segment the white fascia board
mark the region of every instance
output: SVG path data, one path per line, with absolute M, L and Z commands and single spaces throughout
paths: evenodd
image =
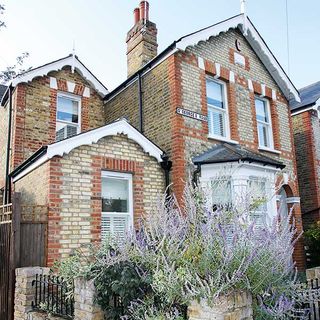
M 184 51 L 188 46 L 192 46 L 197 44 L 201 41 L 205 41 L 209 39 L 209 38 L 213 36 L 217 36 L 222 32 L 226 32 L 231 28 L 236 28 L 238 25 L 243 24 L 243 16 L 240 15 L 230 19 L 222 22 L 212 26 L 203 30 L 190 35 L 183 38 L 179 41 L 176 43 L 177 48 Z
M 234 173 L 240 169 L 243 170 L 243 169 L 248 170 L 255 170 L 256 172 L 260 172 L 263 176 L 263 173 L 272 173 L 274 174 L 278 172 L 281 172 L 281 169 L 275 167 L 270 165 L 261 165 L 261 164 L 244 161 L 239 161 L 241 162 L 226 162 L 222 163 L 202 164 L 201 166 L 201 170 L 208 170 L 217 171 L 217 173 L 222 172 L 225 170 L 229 170 L 229 171 Z
M 315 103 L 315 104 L 309 107 L 303 108 L 302 108 L 299 110 L 295 111 L 291 113 L 291 116 L 294 116 L 302 113 L 308 111 L 313 110 L 318 111 L 318 109 L 320 106 L 320 99 L 318 99 Z
M 249 19 L 245 18 L 247 21 L 247 35 L 244 34 L 244 36 L 252 47 L 265 66 L 281 89 L 285 95 L 288 101 L 292 96 L 297 102 L 301 102 L 298 90 L 294 86 L 291 82 L 289 78 L 283 70 L 276 59 L 263 40 L 257 31 L 254 27 Z
M 109 92 L 92 74 L 76 57 L 74 60 L 72 55 L 67 57 L 56 61 L 35 69 L 28 71 L 23 74 L 18 76 L 12 80 L 12 85 L 15 86 L 20 83 L 26 83 L 32 81 L 34 78 L 39 77 L 46 76 L 49 72 L 54 71 L 60 71 L 63 67 L 68 66 L 72 67 L 73 66 L 76 71 L 80 73 L 80 75 L 88 81 L 99 94 L 102 98 Z
M 230 29 L 239 27 L 243 35 L 247 40 L 272 76 L 285 95 L 288 101 L 292 96 L 296 101 L 300 102 L 300 98 L 298 90 L 294 87 L 289 78 L 283 70 L 249 19 L 244 15 L 239 15 L 235 17 L 212 26 L 208 28 L 185 37 L 178 41 L 176 45 L 178 49 L 185 50 L 189 46 L 197 45 L 201 41 L 206 41 L 213 36 L 218 36 L 221 32 L 226 32 Z
M 162 162 L 162 156 L 164 152 L 149 140 L 125 120 L 120 120 L 110 124 L 73 137 L 47 146 L 47 150 L 45 154 L 31 165 L 13 178 L 13 182 L 15 182 L 50 159 L 56 156 L 61 156 L 68 154 L 74 149 L 83 145 L 90 145 L 98 142 L 102 138 L 109 136 L 113 136 L 121 134 L 125 134 L 130 139 L 134 141 L 141 146 L 144 151 L 156 159 L 159 163 Z

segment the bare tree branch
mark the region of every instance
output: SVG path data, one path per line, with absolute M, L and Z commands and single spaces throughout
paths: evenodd
M 15 64 L 11 66 L 7 66 L 5 70 L 0 70 L 0 83 L 4 84 L 8 82 L 14 78 L 19 74 L 23 73 L 31 69 L 31 67 L 26 69 L 27 68 L 23 68 L 25 61 L 29 56 L 29 52 L 24 52 L 16 58 L 16 62 Z M 0 18 L 4 13 L 5 9 L 4 5 L 0 4 Z M 0 23 L 0 29 L 6 27 L 5 23 L 1 18 Z

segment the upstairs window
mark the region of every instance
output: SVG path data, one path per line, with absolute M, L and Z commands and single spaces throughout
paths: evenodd
M 102 172 L 102 203 L 101 236 L 102 240 L 111 237 L 122 238 L 132 225 L 133 221 L 133 207 L 132 184 L 132 175 L 130 174 L 111 172 Z
M 76 135 L 80 132 L 80 99 L 76 97 L 72 96 L 62 95 L 58 95 L 57 100 L 57 105 L 56 128 L 56 142 Z
M 219 81 L 216 81 L 211 79 L 207 79 L 206 83 L 207 93 L 208 115 L 208 120 L 209 136 L 216 137 L 223 137 L 228 138 L 228 119 L 227 110 L 226 91 L 225 84 Z
M 258 132 L 259 146 L 263 148 L 273 148 L 272 130 L 271 125 L 270 109 L 268 101 L 264 99 L 258 98 L 256 96 L 255 101 L 255 106 Z

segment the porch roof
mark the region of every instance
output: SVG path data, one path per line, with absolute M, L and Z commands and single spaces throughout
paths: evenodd
M 193 158 L 193 163 L 196 165 L 200 165 L 218 163 L 236 162 L 240 162 L 259 163 L 263 165 L 270 165 L 275 167 L 281 169 L 285 168 L 285 165 L 281 162 L 259 153 L 254 152 L 243 147 L 239 145 L 233 145 L 226 143 L 216 145 L 212 148 L 201 154 Z

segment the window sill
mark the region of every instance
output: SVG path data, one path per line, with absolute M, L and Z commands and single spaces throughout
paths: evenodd
M 262 151 L 271 152 L 269 153 L 279 154 L 277 155 L 281 154 L 281 152 L 277 150 L 271 148 L 263 147 L 259 146 L 259 150 Z
M 218 136 L 212 135 L 208 135 L 208 139 L 218 140 L 219 141 L 226 142 L 232 144 L 238 144 L 240 143 L 236 141 L 225 137 Z

